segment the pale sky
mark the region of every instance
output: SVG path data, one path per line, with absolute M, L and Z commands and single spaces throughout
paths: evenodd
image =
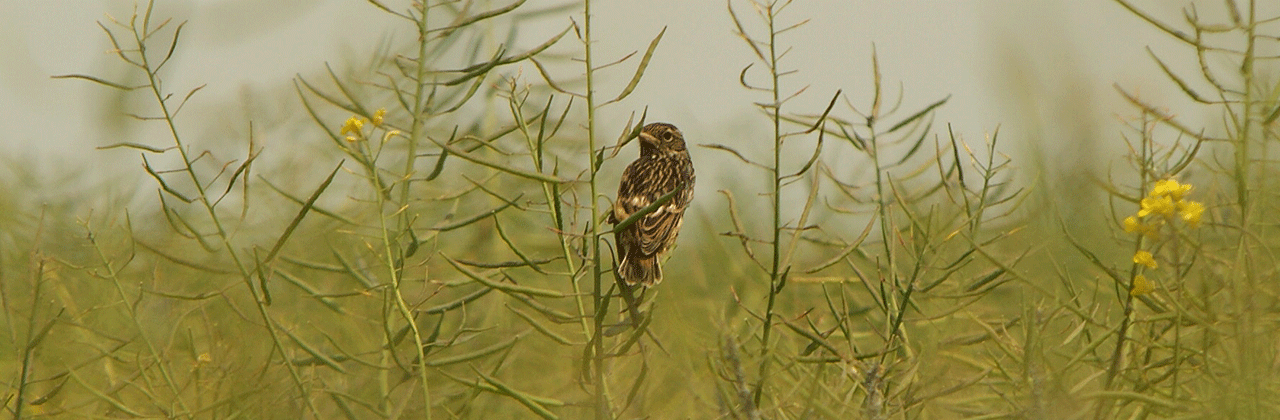
M 800 73 L 784 81 L 789 88 L 811 87 L 791 105 L 799 112 L 819 112 L 837 89 L 843 89 L 858 106 L 869 100 L 872 45 L 878 52 L 882 75 L 892 95 L 905 86 L 905 107 L 913 110 L 951 94 L 951 101 L 936 114 L 939 128 L 949 122 L 964 139 L 976 145 L 999 126 L 1006 146 L 1038 141 L 1049 145 L 1095 140 L 1123 149 L 1117 117 L 1137 114 L 1114 92 L 1113 83 L 1137 90 L 1154 102 L 1181 100 L 1175 86 L 1161 76 L 1145 48 L 1185 61 L 1188 51 L 1110 0 L 1011 1 L 876 1 L 798 0 L 781 18 L 792 23 L 807 18 L 812 20 L 780 40 L 793 48 L 786 62 Z M 110 90 L 87 82 L 49 79 L 52 74 L 85 73 L 118 79 L 108 42 L 96 24 L 108 15 L 125 19 L 133 9 L 129 1 L 40 0 L 0 2 L 0 111 L 6 124 L 0 150 L 5 157 L 34 164 L 39 172 L 56 172 L 71 164 L 93 177 L 121 164 L 136 169 L 137 153 L 96 151 L 97 146 L 140 139 L 116 139 L 103 122 L 120 115 L 104 97 Z M 170 66 L 169 87 L 179 92 L 207 83 L 190 108 L 223 124 L 235 123 L 246 112 L 238 107 L 244 95 L 277 95 L 269 106 L 301 108 L 291 88 L 294 76 L 322 74 L 326 62 L 340 65 L 352 57 L 363 57 L 386 36 L 406 36 L 407 28 L 361 0 L 281 1 L 160 1 L 156 15 L 189 21 L 178 56 Z M 648 73 L 632 97 L 598 114 L 612 137 L 631 112 L 649 107 L 649 120 L 676 122 L 692 143 L 732 143 L 769 126 L 750 103 L 765 99 L 738 86 L 738 73 L 754 56 L 736 36 L 722 0 L 597 1 L 594 26 L 600 63 L 643 49 L 664 26 L 668 28 Z M 519 42 L 531 47 L 569 24 L 567 16 L 546 18 L 523 31 Z M 605 79 L 608 92 L 626 83 L 635 58 Z M 1181 2 L 1145 1 L 1171 19 L 1180 17 Z M 758 21 L 746 0 L 732 2 L 744 21 Z M 269 154 L 273 144 L 287 145 L 287 133 L 263 133 Z M 539 82 L 533 68 L 511 68 L 533 82 Z M 219 135 L 200 130 L 197 141 Z M 535 7 L 545 0 L 529 0 L 525 7 Z M 508 3 L 494 0 L 486 9 Z M 152 182 L 137 170 L 140 182 Z

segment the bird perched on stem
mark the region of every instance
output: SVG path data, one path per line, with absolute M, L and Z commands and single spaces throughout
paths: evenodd
M 631 224 L 620 229 L 615 227 L 615 238 L 618 254 L 617 274 L 629 285 L 654 286 L 662 280 L 663 275 L 659 259 L 672 247 L 680 230 L 684 213 L 693 197 L 695 178 L 693 165 L 681 132 L 674 125 L 663 123 L 651 123 L 644 127 L 639 135 L 641 155 L 625 169 L 609 221 L 616 225 L 669 194 L 673 194 L 663 203 Z

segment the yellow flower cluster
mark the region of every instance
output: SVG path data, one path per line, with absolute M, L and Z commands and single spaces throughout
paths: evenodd
M 1135 276 L 1132 287 L 1129 293 L 1134 296 L 1139 296 L 1151 293 L 1155 291 L 1155 283 L 1143 275 L 1140 274 Z
M 363 137 L 362 129 L 364 124 L 364 121 L 355 116 L 351 116 L 344 124 L 340 130 L 340 135 L 346 135 L 346 140 L 350 142 L 355 142 L 361 140 Z
M 1133 258 L 1133 263 L 1145 266 L 1151 269 L 1157 268 L 1157 263 L 1155 262 L 1153 254 L 1147 251 L 1138 251 Z
M 387 112 L 385 108 L 380 108 L 375 112 L 370 121 L 357 116 L 353 116 L 346 120 L 340 130 L 340 135 L 346 136 L 346 140 L 352 143 L 365 140 L 365 136 L 362 130 L 365 124 L 371 122 L 374 126 L 381 127 L 384 121 L 385 116 Z
M 1196 228 L 1200 226 L 1205 208 L 1203 204 L 1186 198 L 1193 187 L 1189 184 L 1182 184 L 1172 179 L 1165 179 L 1155 183 L 1148 195 L 1140 200 L 1140 207 L 1137 214 L 1123 219 L 1122 226 L 1126 232 L 1141 234 L 1153 239 L 1157 237 L 1161 227 L 1179 219 L 1189 228 Z M 1141 274 L 1134 276 L 1130 292 L 1134 297 L 1152 293 L 1156 288 L 1155 282 Z M 1151 269 L 1156 269 L 1158 265 L 1153 254 L 1149 251 L 1141 250 L 1136 252 L 1132 259 L 1133 263 Z
M 1166 179 L 1157 182 L 1148 195 L 1140 201 L 1140 208 L 1136 215 L 1127 217 L 1123 222 L 1123 227 L 1126 232 L 1135 233 L 1140 233 L 1150 236 L 1154 236 L 1160 226 L 1176 216 L 1182 220 L 1189 227 L 1196 228 L 1200 225 L 1205 208 L 1201 203 L 1186 199 L 1187 195 L 1192 188 L 1191 184 L 1180 184 L 1176 180 Z M 1153 215 L 1159 217 L 1148 217 Z
M 1155 290 L 1155 283 L 1144 275 L 1138 274 L 1133 279 L 1130 290 L 1130 294 L 1134 296 L 1139 296 L 1151 293 Z M 1150 252 L 1143 250 L 1136 252 L 1132 259 L 1134 264 L 1141 265 L 1151 269 L 1155 269 L 1159 266 Z

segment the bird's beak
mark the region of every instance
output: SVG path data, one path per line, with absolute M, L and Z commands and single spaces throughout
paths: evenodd
M 658 142 L 658 139 L 652 135 L 642 131 L 639 135 L 639 140 L 644 144 L 651 146 L 657 146 Z

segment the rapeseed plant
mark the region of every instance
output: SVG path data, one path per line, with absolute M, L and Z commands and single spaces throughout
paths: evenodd
M 1193 229 L 1200 226 L 1205 207 L 1199 202 L 1188 199 L 1187 196 L 1194 186 L 1190 184 L 1182 184 L 1170 178 L 1157 181 L 1146 196 L 1140 200 L 1140 206 L 1136 214 L 1125 218 L 1122 223 L 1122 227 L 1126 232 L 1138 234 L 1154 243 L 1161 237 L 1162 232 L 1168 229 L 1176 229 L 1175 225 L 1179 223 Z M 1136 296 L 1148 294 L 1154 291 L 1155 283 L 1143 274 L 1135 274 L 1130 289 L 1130 294 Z M 1152 270 L 1159 268 L 1154 253 L 1145 249 L 1139 249 L 1132 257 L 1133 264 Z

